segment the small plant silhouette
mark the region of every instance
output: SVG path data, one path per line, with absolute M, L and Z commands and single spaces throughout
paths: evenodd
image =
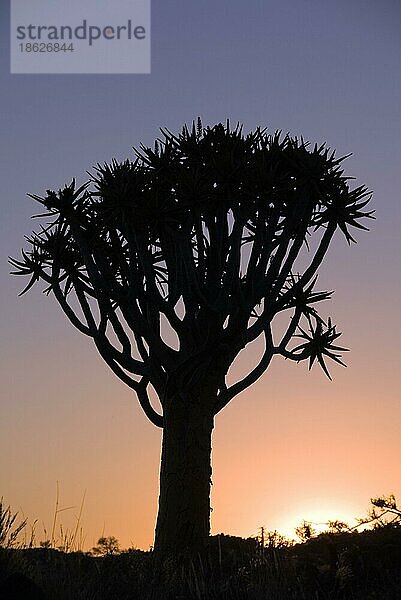
M 101 537 L 99 538 L 96 546 L 92 548 L 91 553 L 98 556 L 114 555 L 120 552 L 119 541 L 113 536 L 109 536 L 107 537 Z
M 302 542 L 305 542 L 312 538 L 316 536 L 317 531 L 313 528 L 312 523 L 309 522 L 304 520 L 301 524 L 301 525 L 296 528 L 295 531 L 296 534 Z
M 18 545 L 17 539 L 19 535 L 25 528 L 27 524 L 27 519 L 25 519 L 18 524 L 16 522 L 18 516 L 18 512 L 13 514 L 11 510 L 10 506 L 6 507 L 3 502 L 3 496 L 0 499 L 0 547 L 7 548 L 11 548 Z
M 401 526 L 401 510 L 397 505 L 395 495 L 391 494 L 388 496 L 380 496 L 376 498 L 371 498 L 372 509 L 368 513 L 367 517 L 358 520 L 358 525 L 371 524 L 374 528 L 378 528 L 388 526 Z

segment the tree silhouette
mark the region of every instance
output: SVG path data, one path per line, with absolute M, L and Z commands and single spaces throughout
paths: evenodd
M 155 551 L 163 552 L 201 545 L 210 533 L 211 440 L 215 416 L 231 399 L 254 383 L 266 369 L 275 354 L 296 362 L 309 360 L 309 368 L 318 361 L 328 377 L 327 358 L 342 364 L 335 325 L 318 315 L 316 304 L 331 297 L 331 292 L 314 290 L 317 271 L 338 227 L 349 244 L 354 241 L 349 227 L 366 228 L 358 221 L 373 214 L 362 210 L 371 198 L 364 185 L 351 190 L 341 167 L 342 161 L 323 144 L 310 150 L 302 138 L 270 134 L 260 127 L 245 136 L 239 123 L 232 129 L 229 122 L 204 128 L 200 120 L 176 135 L 165 129 L 153 149 L 141 145 L 134 161 L 97 165 L 89 181 L 77 189 L 74 181 L 57 192 L 48 190 L 46 196 L 29 195 L 45 207 L 45 224 L 29 238 L 29 251 L 22 250 L 22 260 L 10 259 L 18 274 L 31 276 L 23 294 L 41 279 L 46 283 L 45 293 L 52 293 L 71 322 L 82 333 L 92 338 L 99 352 L 114 373 L 135 392 L 143 410 L 153 424 L 163 429 L 159 507 L 155 538 Z M 241 350 L 258 338 L 264 338 L 264 352 L 258 364 L 241 380 L 228 387 L 225 375 Z M 282 313 L 288 313 L 287 328 L 279 337 L 273 329 L 273 320 Z M 148 394 L 152 385 L 164 411 L 160 415 L 153 407 Z M 303 342 L 293 346 L 296 336 Z
M 106 537 L 103 536 L 98 539 L 96 546 L 92 548 L 91 552 L 95 555 L 102 556 L 107 556 L 117 554 L 120 552 L 119 544 L 118 540 L 114 536 L 110 536 Z

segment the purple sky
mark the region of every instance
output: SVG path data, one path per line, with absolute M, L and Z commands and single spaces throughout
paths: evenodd
M 350 249 L 339 235 L 321 271 L 320 287 L 337 291 L 327 311 L 339 323 L 343 344 L 353 350 L 347 355 L 348 369 L 334 369 L 335 381 L 330 385 L 319 372 L 308 374 L 305 365 L 272 367 L 272 372 L 229 406 L 217 420 L 214 446 L 216 527 L 228 533 L 246 535 L 264 521 L 268 528 L 287 526 L 279 491 L 289 483 L 280 473 L 285 470 L 285 458 L 275 467 L 286 423 L 293 439 L 302 440 L 302 427 L 307 429 L 309 442 L 287 452 L 293 464 L 293 502 L 287 512 L 295 511 L 297 498 L 311 499 L 300 489 L 301 473 L 314 464 L 308 475 L 311 489 L 316 489 L 326 464 L 311 460 L 320 444 L 326 415 L 333 449 L 341 438 L 342 449 L 331 468 L 343 474 L 320 497 L 338 492 L 333 507 L 359 515 L 373 494 L 401 492 L 399 469 L 401 421 L 400 395 L 401 117 L 401 9 L 398 1 L 258 0 L 204 0 L 200 2 L 152 0 L 152 75 L 9 75 L 9 12 L 6 1 L 1 2 L 0 111 L 2 191 L 1 248 L 1 341 L 0 496 L 29 515 L 50 522 L 56 479 L 62 483 L 66 504 L 77 504 L 84 489 L 88 489 L 87 529 L 89 546 L 105 524 L 107 534 L 115 535 L 127 546 L 132 538 L 142 547 L 151 544 L 156 506 L 160 434 L 147 423 L 129 394 L 107 369 L 88 342 L 68 324 L 57 305 L 36 290 L 22 299 L 16 299 L 23 282 L 8 275 L 7 255 L 18 256 L 24 237 L 36 224 L 28 219 L 39 209 L 25 194 L 62 186 L 74 176 L 81 183 L 94 163 L 133 157 L 132 145 L 151 144 L 162 125 L 175 132 L 200 114 L 205 125 L 229 119 L 243 122 L 246 131 L 259 125 L 303 135 L 312 142 L 326 142 L 340 154 L 355 153 L 345 163 L 346 172 L 373 190 L 377 221 L 371 222 L 371 232 L 358 234 L 358 245 Z M 241 496 L 232 481 L 244 481 L 256 454 L 269 456 L 263 481 L 255 481 L 253 499 L 226 511 L 230 496 Z M 230 470 L 230 439 L 237 439 L 238 467 L 234 475 Z M 347 470 L 354 455 L 359 481 Z M 305 396 L 304 409 L 298 404 L 299 384 Z M 251 431 L 258 448 L 246 442 Z M 334 401 L 322 410 L 322 402 L 328 397 Z M 276 491 L 269 493 L 268 477 Z M 359 454 L 368 458 L 362 465 Z

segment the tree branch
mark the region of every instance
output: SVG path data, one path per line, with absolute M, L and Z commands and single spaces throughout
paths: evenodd
M 217 398 L 214 411 L 215 416 L 223 408 L 237 395 L 256 382 L 259 378 L 266 370 L 274 354 L 274 349 L 270 326 L 265 331 L 265 348 L 263 356 L 257 366 L 244 378 L 233 385 L 220 391 Z
M 163 416 L 158 414 L 151 405 L 149 397 L 147 391 L 147 382 L 146 384 L 141 381 L 136 390 L 137 396 L 140 404 L 145 414 L 152 423 L 159 428 L 163 428 L 164 424 Z

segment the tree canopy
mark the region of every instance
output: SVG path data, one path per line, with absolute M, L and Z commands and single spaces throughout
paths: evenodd
M 331 297 L 331 291 L 315 291 L 317 272 L 337 228 L 350 245 L 354 240 L 351 228 L 368 229 L 359 221 L 373 213 L 364 209 L 371 196 L 364 185 L 351 189 L 342 167 L 343 157 L 338 158 L 325 144 L 311 148 L 303 139 L 260 128 L 244 136 L 241 125 L 220 124 L 204 128 L 200 120 L 177 135 L 163 128 L 153 148 L 141 146 L 134 160 L 97 165 L 89 180 L 78 188 L 74 180 L 57 192 L 49 189 L 44 197 L 30 195 L 45 208 L 40 228 L 28 238 L 29 250 L 22 250 L 22 260 L 10 259 L 18 275 L 31 276 L 23 294 L 41 279 L 46 285 L 45 292 L 53 294 L 74 327 L 93 339 L 98 351 L 115 374 L 135 392 L 146 415 L 157 426 L 163 427 L 163 417 L 152 406 L 149 396 L 149 383 L 155 388 L 162 404 L 170 384 L 178 388 L 194 384 L 210 369 L 217 373 L 218 387 L 213 409 L 215 415 L 235 396 L 258 379 L 275 354 L 294 361 L 318 362 L 330 378 L 325 358 L 343 364 L 335 325 L 319 316 L 316 304 Z M 264 336 L 264 352 L 257 366 L 242 379 L 228 388 L 225 374 L 240 350 L 260 336 Z M 287 327 L 278 340 L 272 328 L 274 317 L 286 311 L 289 315 Z M 166 342 L 165 327 L 176 332 L 178 347 Z M 305 249 L 301 273 L 295 265 Z

